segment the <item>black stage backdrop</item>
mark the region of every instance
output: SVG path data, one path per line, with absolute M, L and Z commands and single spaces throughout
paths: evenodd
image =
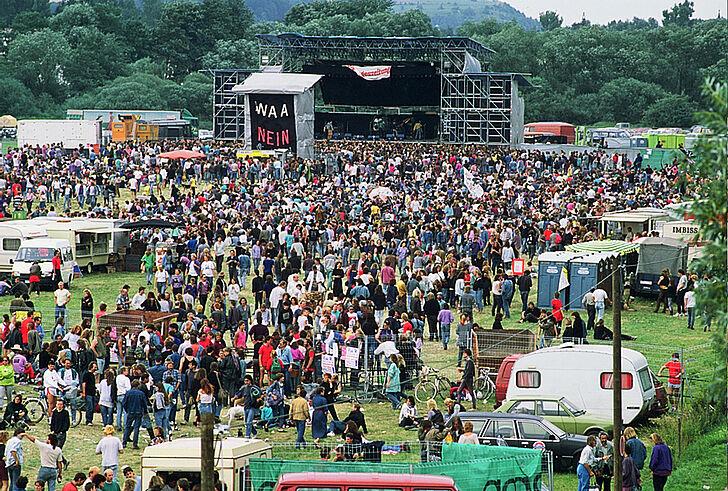
M 406 64 L 381 62 L 370 62 L 342 61 L 340 62 L 319 62 L 303 66 L 303 73 L 325 75 L 319 83 L 324 104 L 389 107 L 412 106 L 440 106 L 440 78 L 434 66 L 427 63 L 410 63 Z M 345 66 L 346 64 L 361 65 L 392 65 L 391 78 L 373 81 L 367 81 Z
M 252 149 L 270 150 L 281 148 L 296 150 L 296 128 L 294 108 L 294 95 L 250 93 L 249 98 L 249 107 L 251 126 Z

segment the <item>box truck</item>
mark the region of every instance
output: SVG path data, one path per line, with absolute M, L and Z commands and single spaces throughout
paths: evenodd
M 18 147 L 29 146 L 40 146 L 52 144 L 62 144 L 64 149 L 88 148 L 102 144 L 101 121 L 69 120 L 20 120 L 18 124 L 17 137 Z

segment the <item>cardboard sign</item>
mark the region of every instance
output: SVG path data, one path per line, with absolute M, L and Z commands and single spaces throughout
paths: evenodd
M 323 354 L 321 359 L 322 367 L 322 371 L 325 375 L 327 373 L 333 375 L 336 373 L 335 368 L 335 357 L 332 355 Z
M 296 150 L 296 127 L 293 95 L 269 94 L 249 94 L 249 109 L 251 125 L 251 141 L 253 150 L 270 150 L 284 148 Z
M 352 369 L 359 369 L 359 349 L 352 347 L 344 347 L 345 359 L 345 367 Z
M 514 276 L 520 276 L 524 274 L 525 270 L 525 260 L 521 258 L 512 259 L 511 271 Z

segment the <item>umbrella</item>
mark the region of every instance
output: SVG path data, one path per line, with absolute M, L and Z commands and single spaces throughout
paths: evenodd
M 160 219 L 149 219 L 147 220 L 142 220 L 131 222 L 127 222 L 120 225 L 120 228 L 130 230 L 137 230 L 149 228 L 174 228 L 183 226 L 183 224 Z
M 163 158 L 175 160 L 182 159 L 203 158 L 207 156 L 204 153 L 187 150 L 175 150 L 168 152 L 162 153 L 158 155 L 159 158 Z
M 374 199 L 378 197 L 385 199 L 394 196 L 394 194 L 392 190 L 386 187 L 382 186 L 378 186 L 371 190 L 369 194 L 370 199 Z

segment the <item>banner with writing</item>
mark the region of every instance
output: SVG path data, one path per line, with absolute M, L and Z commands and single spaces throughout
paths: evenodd
M 249 107 L 251 127 L 252 150 L 270 150 L 284 148 L 296 150 L 296 125 L 294 107 L 294 96 L 282 94 L 264 94 L 250 93 L 249 98 Z
M 390 78 L 392 66 L 367 66 L 345 65 L 348 68 L 355 72 L 359 76 L 364 79 L 370 81 L 380 80 Z

